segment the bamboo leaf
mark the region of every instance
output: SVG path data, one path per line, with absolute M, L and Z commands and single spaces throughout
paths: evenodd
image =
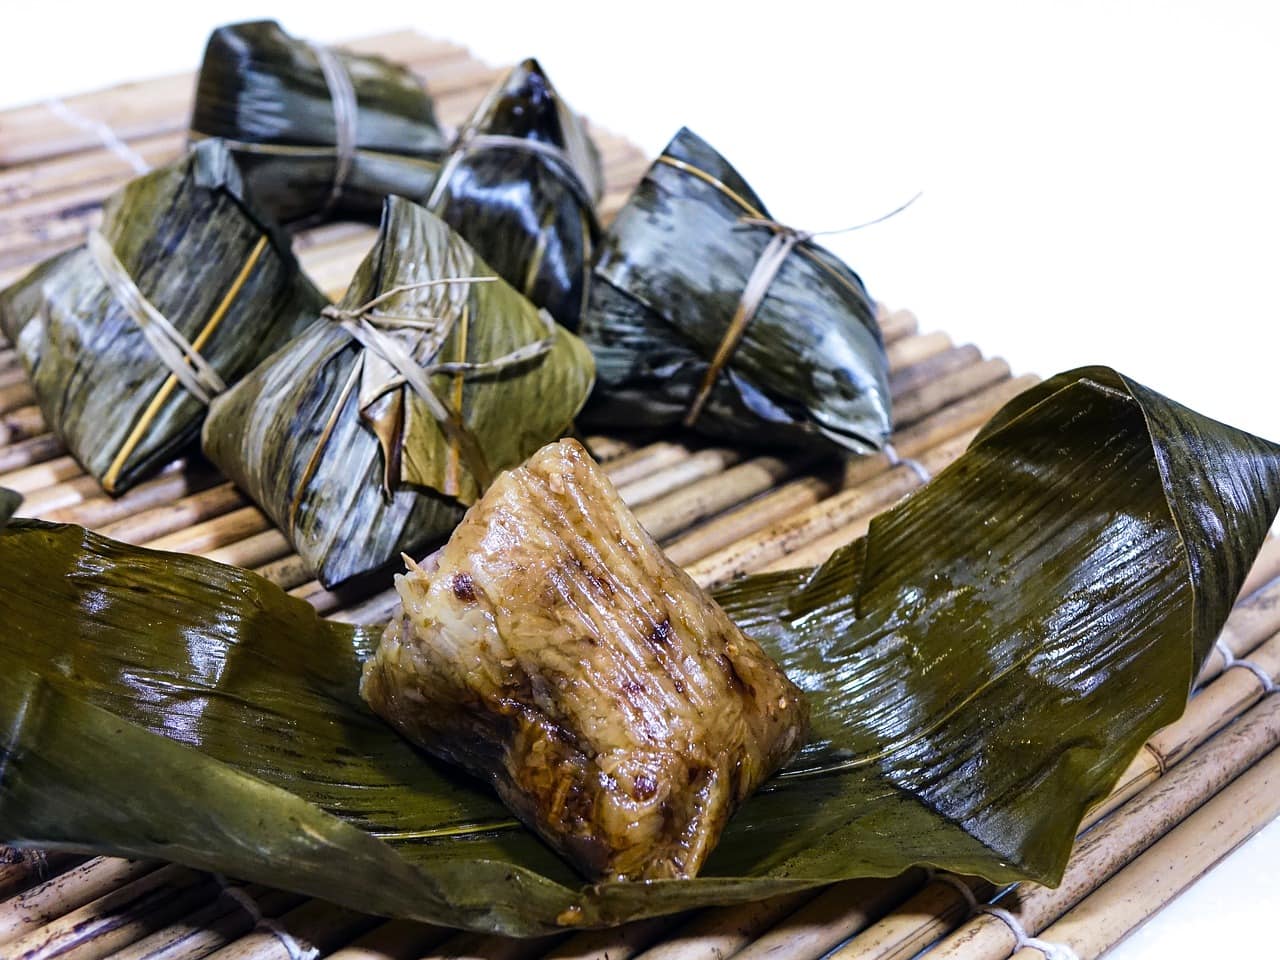
M 1280 503 L 1280 448 L 1190 412 L 1108 369 L 1095 366 L 1056 377 L 1006 406 L 961 458 L 917 494 L 874 521 L 868 534 L 817 569 L 747 577 L 718 594 L 721 602 L 809 694 L 815 735 L 803 753 L 741 809 L 698 880 L 584 885 L 479 785 L 417 753 L 366 711 L 355 693 L 360 665 L 375 639 L 369 630 L 329 622 L 253 574 L 201 560 L 120 545 L 77 528 L 17 519 L 0 531 L 0 618 L 0 834 L 18 843 L 161 857 L 303 891 L 372 912 L 521 935 L 762 897 L 844 877 L 890 875 L 918 862 L 1005 881 L 1057 882 L 1084 809 L 1107 791 L 1147 735 L 1174 718 Z
M 784 230 L 733 166 L 697 135 L 682 128 L 650 168 L 600 243 L 581 333 L 596 356 L 599 386 L 584 416 L 604 429 L 625 425 L 670 426 L 692 419 L 698 432 L 742 442 L 867 452 L 883 446 L 891 427 L 887 363 L 873 303 L 856 273 L 812 240 L 801 240 L 783 257 L 735 345 L 723 353 L 757 270 Z
M 226 25 L 211 32 L 198 76 L 191 126 L 194 136 L 223 138 L 233 150 L 256 196 L 275 220 L 285 223 L 340 216 L 376 220 L 387 195 L 423 198 L 432 187 L 446 139 L 435 118 L 432 100 L 419 79 L 406 67 L 373 56 L 323 50 L 286 33 L 276 22 L 263 20 Z M 346 158 L 340 148 L 339 117 L 344 117 L 350 141 Z M 334 83 L 349 89 L 349 104 L 335 103 Z M 327 74 L 321 56 L 340 74 L 336 81 Z

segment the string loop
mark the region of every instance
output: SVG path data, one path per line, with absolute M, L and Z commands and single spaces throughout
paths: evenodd
M 207 406 L 215 396 L 227 390 L 226 384 L 205 358 L 195 349 L 187 339 L 143 294 L 117 256 L 109 241 L 97 230 L 89 230 L 86 247 L 92 261 L 115 298 L 139 327 L 158 357 L 172 372 L 188 392 Z
M 141 155 L 132 148 L 106 123 L 86 116 L 73 108 L 63 100 L 54 98 L 45 101 L 45 105 L 54 115 L 68 124 L 97 136 L 103 146 L 129 166 L 138 176 L 148 173 L 153 169 Z
M 377 312 L 377 308 L 402 293 L 444 285 L 493 282 L 496 277 L 444 278 L 395 286 L 353 309 L 332 305 L 321 311 L 323 316 L 340 324 L 355 340 L 389 364 L 422 401 L 449 438 L 455 441 L 478 485 L 483 489 L 491 483 L 492 473 L 479 443 L 459 415 L 444 404 L 430 384 L 429 377 L 436 374 L 468 375 L 489 374 L 541 357 L 551 350 L 557 340 L 557 326 L 548 312 L 542 309 L 537 313 L 545 328 L 545 335 L 493 359 L 474 362 L 467 361 L 420 364 L 400 341 L 385 332 L 384 327 L 429 327 L 443 323 L 438 336 L 443 343 L 456 319 L 456 312 L 444 319 L 402 317 Z
M 1235 668 L 1242 668 L 1251 672 L 1258 680 L 1262 687 L 1263 696 L 1270 695 L 1280 689 L 1270 674 L 1260 665 L 1254 661 L 1244 658 L 1237 658 L 1220 637 L 1214 645 L 1224 659 L 1223 672 Z
M 357 139 L 357 98 L 350 75 L 337 53 L 326 46 L 308 41 L 308 45 L 317 59 L 330 94 L 335 124 L 335 171 L 329 195 L 318 216 L 323 217 L 331 212 L 340 199 L 354 163 Z

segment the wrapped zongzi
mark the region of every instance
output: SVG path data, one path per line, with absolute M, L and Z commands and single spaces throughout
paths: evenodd
M 805 234 L 775 221 L 736 170 L 705 142 L 686 129 L 679 132 L 646 174 L 601 242 L 581 331 L 597 360 L 598 388 L 585 417 L 595 424 L 664 426 L 682 423 L 710 436 L 740 441 L 868 452 L 882 447 L 891 428 L 887 362 L 873 304 L 858 276 Z
M 327 301 L 302 274 L 285 239 L 258 210 L 229 151 L 218 141 L 200 144 L 180 162 L 130 182 L 105 203 L 102 225 L 89 233 L 86 245 L 53 257 L 0 295 L 0 324 L 21 357 L 47 422 L 83 467 L 111 493 L 121 493 L 172 458 L 197 437 L 208 401 L 315 319 Z
M 577 329 L 585 303 L 589 269 L 598 231 L 592 203 L 600 196 L 602 177 L 599 158 L 582 122 L 561 99 L 538 64 L 530 59 L 515 67 L 479 104 L 445 157 L 438 178 L 425 205 L 461 234 L 506 281 L 570 329 Z
M 204 431 L 205 453 L 276 521 L 323 584 L 332 585 L 381 566 L 407 551 L 447 534 L 498 471 L 513 466 L 568 428 L 591 388 L 594 367 L 585 346 L 508 286 L 442 221 L 410 201 L 395 197 L 387 200 L 377 242 L 357 272 L 344 300 L 215 403 Z
M 471 510 L 440 553 L 396 580 L 404 610 L 388 625 L 374 659 L 365 664 L 361 693 L 376 711 L 416 743 L 492 782 L 507 806 L 594 879 L 650 879 L 694 876 L 711 851 L 733 810 L 804 743 L 809 711 L 798 688 L 692 579 L 662 553 L 579 443 L 571 440 L 545 446 L 523 466 L 503 474 Z
M 431 189 L 446 141 L 436 121 L 432 101 L 420 80 L 408 69 L 376 57 L 337 51 L 290 36 L 272 20 L 221 26 L 210 35 L 199 75 L 191 124 L 193 136 L 221 137 L 231 144 L 256 194 L 278 220 L 287 223 L 336 217 L 375 219 L 387 194 L 422 197 Z

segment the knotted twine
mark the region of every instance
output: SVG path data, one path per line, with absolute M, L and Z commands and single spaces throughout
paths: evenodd
M 323 217 L 330 213 L 340 199 L 355 159 L 357 136 L 357 98 L 350 75 L 338 54 L 329 48 L 307 40 L 308 46 L 317 59 L 330 94 L 335 124 L 335 171 L 329 195 L 317 216 Z
M 323 316 L 337 323 L 360 344 L 388 363 L 420 398 L 450 440 L 456 444 L 478 486 L 483 490 L 492 482 L 493 474 L 478 440 L 462 420 L 460 414 L 444 404 L 431 386 L 429 377 L 436 374 L 463 375 L 492 373 L 541 357 L 553 348 L 557 334 L 556 324 L 547 311 L 539 309 L 538 316 L 546 328 L 545 336 L 487 361 L 461 361 L 420 364 L 400 341 L 384 332 L 387 327 L 433 328 L 441 323 L 437 338 L 442 345 L 457 320 L 457 310 L 445 318 L 398 316 L 376 312 L 377 308 L 395 296 L 411 291 L 445 285 L 493 282 L 499 278 L 489 276 L 443 278 L 394 286 L 353 309 L 332 305 L 321 311 Z
M 806 244 L 816 237 L 850 232 L 882 222 L 906 209 L 919 198 L 918 194 L 888 213 L 869 221 L 845 228 L 823 231 L 801 231 L 766 216 L 741 216 L 735 227 L 760 228 L 769 229 L 773 233 L 749 274 L 734 312 L 683 421 L 685 428 L 692 427 L 700 416 L 720 374 L 740 344 L 747 328 L 756 315 L 780 269 L 796 247 Z
M 504 150 L 524 153 L 545 159 L 562 173 L 565 184 L 584 208 L 593 210 L 593 203 L 568 154 L 561 148 L 542 141 L 502 134 L 478 133 L 470 128 L 460 133 L 439 173 L 425 206 L 434 212 L 444 200 L 449 183 L 463 160 L 478 152 Z
M 81 113 L 62 100 L 57 98 L 45 101 L 46 108 L 57 117 L 67 124 L 95 135 L 105 148 L 131 167 L 135 174 L 141 175 L 150 172 L 152 168 L 141 155 L 132 148 L 105 122 L 95 120 Z
M 205 358 L 197 351 L 187 339 L 144 295 L 117 256 L 109 241 L 96 229 L 88 233 L 86 248 L 94 265 L 116 300 L 136 323 L 162 363 L 167 366 L 185 389 L 207 406 L 213 397 L 227 390 L 226 384 Z

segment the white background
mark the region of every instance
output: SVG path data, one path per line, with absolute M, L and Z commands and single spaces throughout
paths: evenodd
M 1280 440 L 1280 404 L 1276 403 L 1280 234 L 1280 8 L 1263 2 L 889 3 L 584 4 L 455 0 L 449 2 L 79 3 L 6 0 L 0 36 L 0 108 L 197 65 L 208 30 L 220 22 L 274 15 L 289 31 L 326 41 L 406 26 L 463 43 L 496 64 L 535 54 L 572 105 L 655 154 L 682 123 L 693 128 L 734 161 L 780 220 L 808 229 L 830 229 L 869 220 L 923 190 L 915 206 L 885 224 L 829 240 L 884 302 L 914 309 L 925 329 L 943 328 L 1011 361 L 1015 371 L 1048 374 L 1086 363 L 1107 363 L 1198 410 Z M 1280 824 L 1275 824 L 1121 949 L 1116 957 L 1257 953 L 1280 900 Z

